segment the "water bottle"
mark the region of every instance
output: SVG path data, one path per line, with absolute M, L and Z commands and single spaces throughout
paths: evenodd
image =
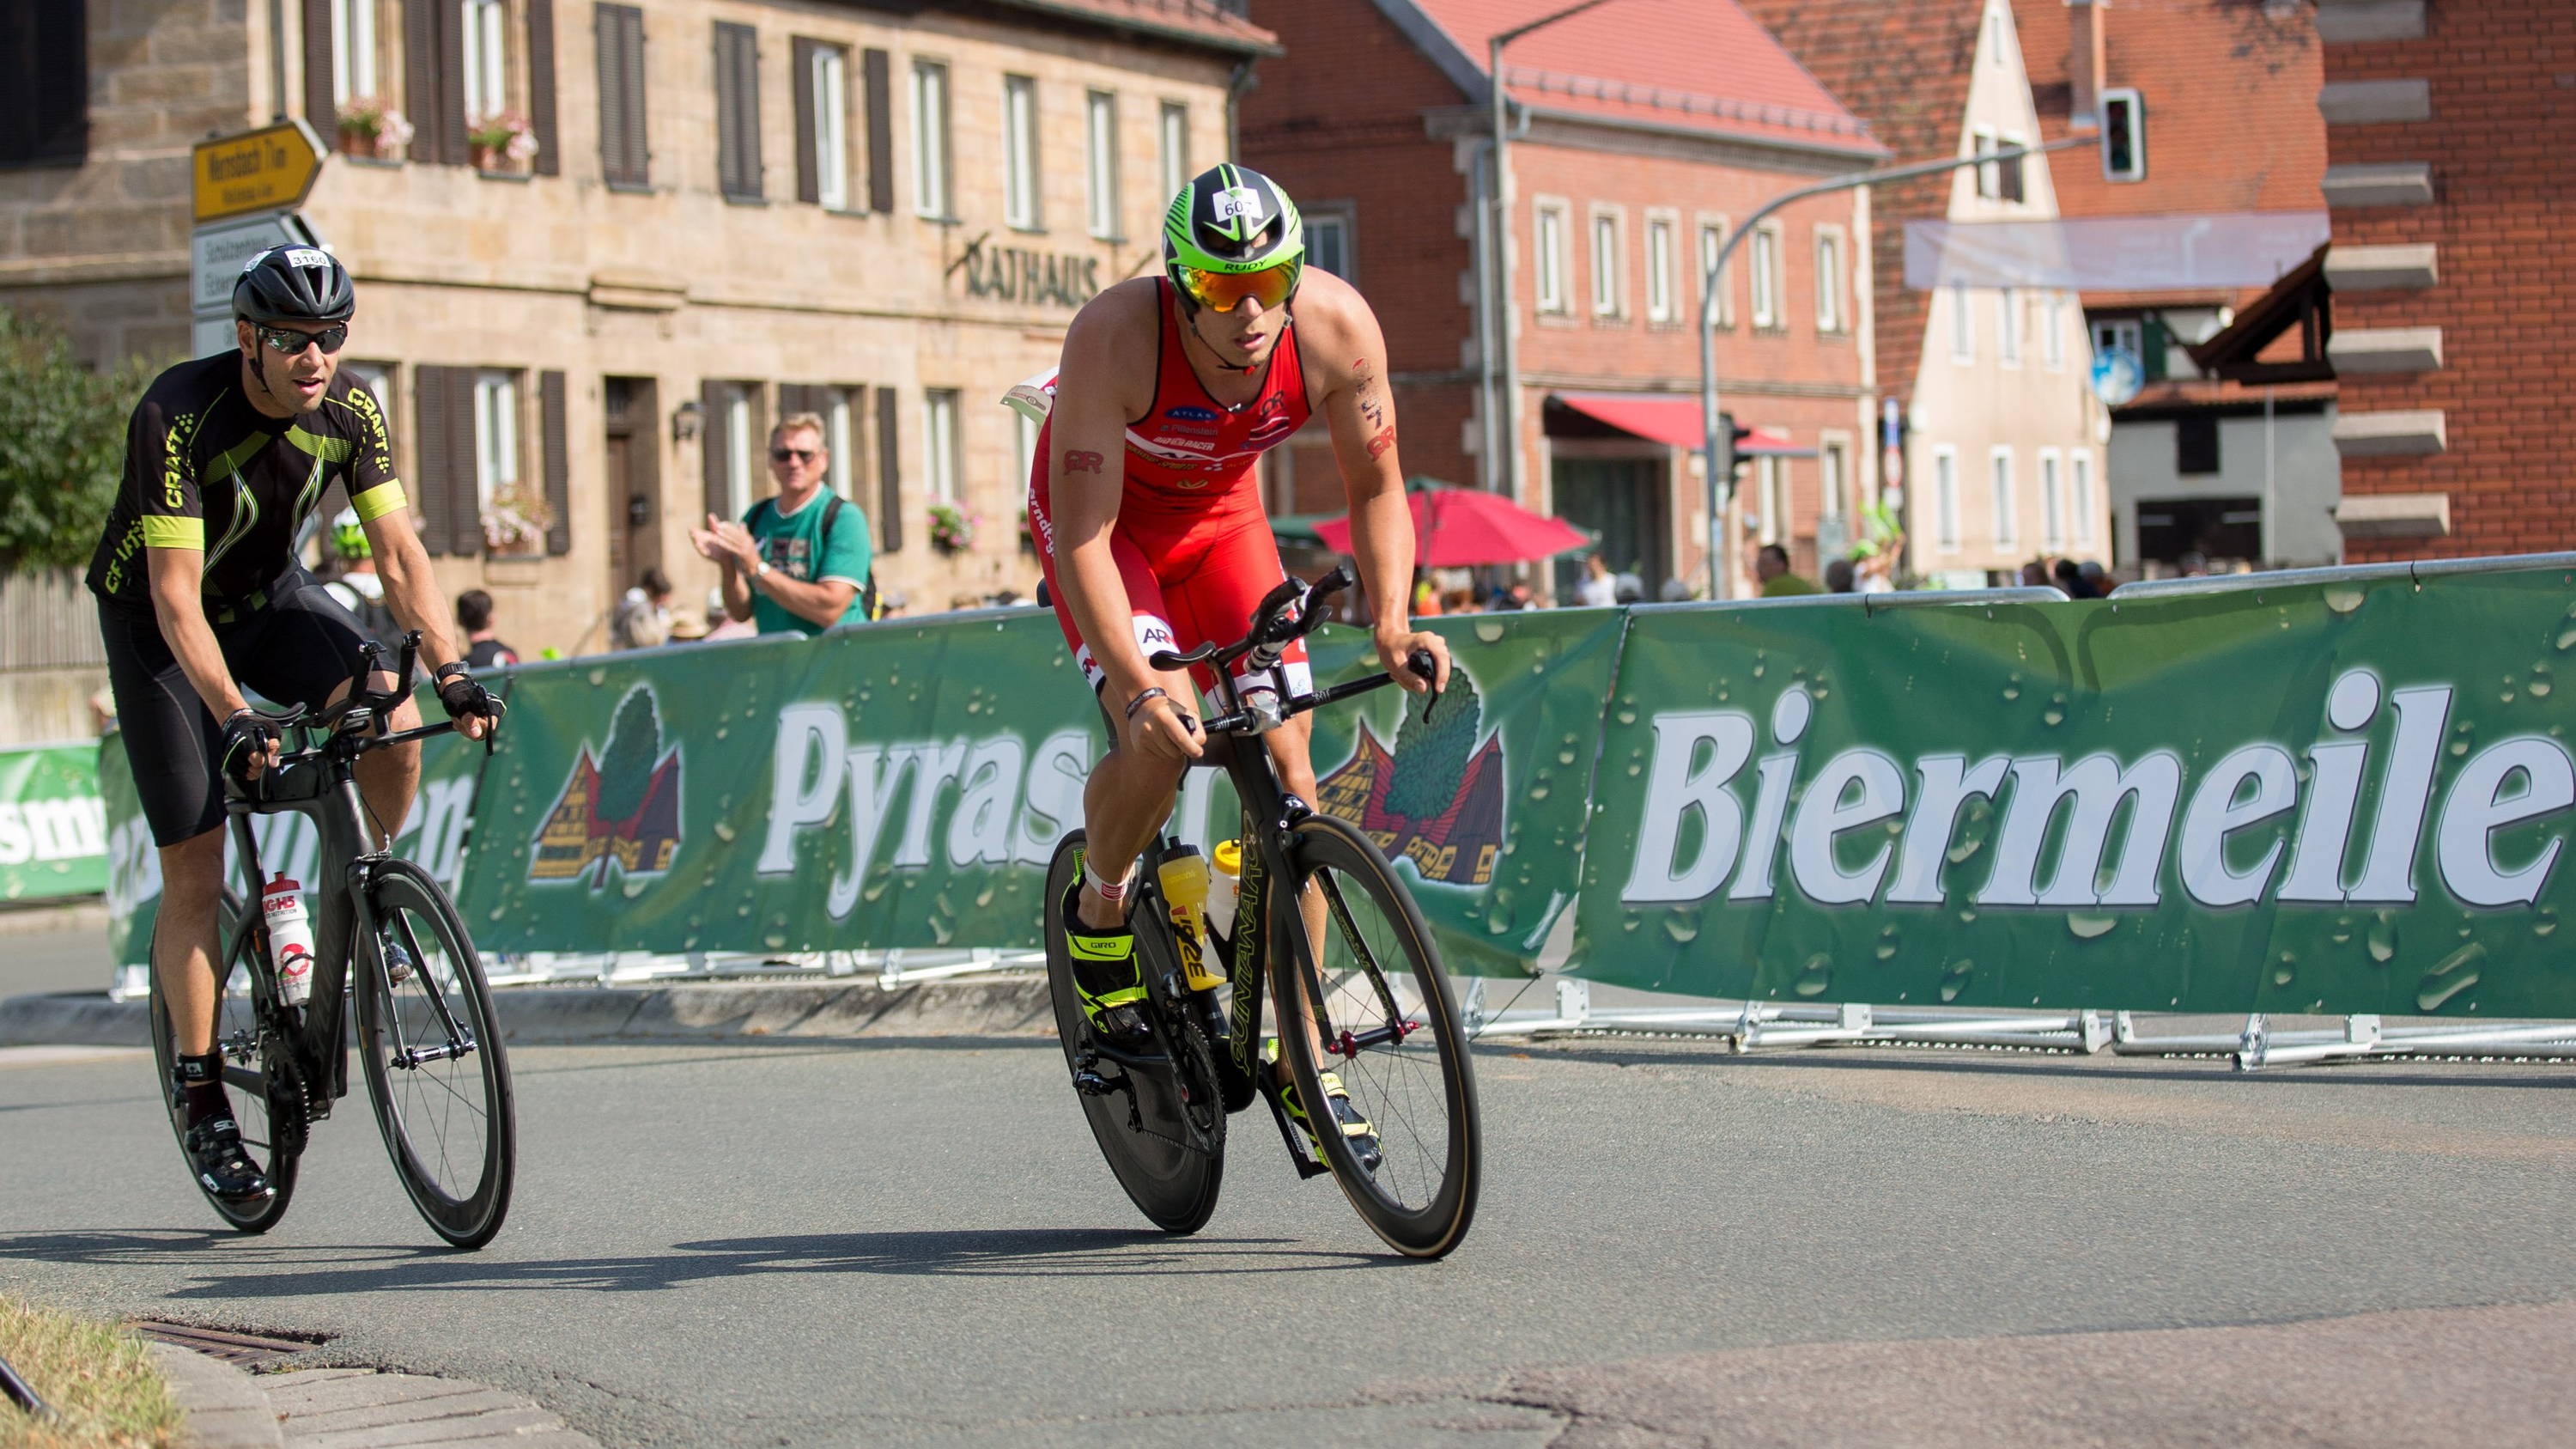
M 1240 875 L 1241 842 L 1229 839 L 1218 844 L 1213 850 L 1206 910 L 1210 938 L 1234 935 Z
M 311 997 L 314 941 L 312 927 L 299 884 L 281 872 L 261 890 L 261 908 L 267 931 L 271 961 L 276 974 L 281 1005 L 302 1007 Z
M 1224 977 L 1209 966 L 1202 922 L 1210 891 L 1210 872 L 1206 860 L 1194 846 L 1180 845 L 1158 868 L 1158 879 L 1173 925 L 1189 989 L 1205 991 L 1223 983 Z

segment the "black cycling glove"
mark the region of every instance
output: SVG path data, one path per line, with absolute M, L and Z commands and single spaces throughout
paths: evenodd
M 471 713 L 496 722 L 505 711 L 501 702 L 461 668 L 451 665 L 441 671 L 437 686 L 438 697 L 451 718 L 460 718 Z
M 246 708 L 235 713 L 227 722 L 224 735 L 221 767 L 225 773 L 244 785 L 250 784 L 249 764 L 252 760 L 263 756 L 280 741 L 280 732 L 272 720 Z

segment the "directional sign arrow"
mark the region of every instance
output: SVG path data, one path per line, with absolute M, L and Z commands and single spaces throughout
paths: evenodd
M 194 218 L 200 224 L 246 214 L 294 209 L 308 196 L 320 172 L 325 153 L 314 132 L 300 118 L 242 133 L 200 142 L 192 149 Z

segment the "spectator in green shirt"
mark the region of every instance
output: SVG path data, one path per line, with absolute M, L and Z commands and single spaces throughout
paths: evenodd
M 861 510 L 824 487 L 830 464 L 822 418 L 811 412 L 784 417 L 770 435 L 769 462 L 779 493 L 754 505 L 738 523 L 708 515 L 706 529 L 691 529 L 691 540 L 701 555 L 722 565 L 725 611 L 731 619 L 754 621 L 761 634 L 795 631 L 811 637 L 836 624 L 863 620 L 872 549 L 868 523 Z
M 1815 583 L 1790 571 L 1790 562 L 1786 551 L 1780 544 L 1762 544 L 1755 559 L 1755 574 L 1760 583 L 1760 594 L 1766 598 L 1817 594 L 1822 592 Z

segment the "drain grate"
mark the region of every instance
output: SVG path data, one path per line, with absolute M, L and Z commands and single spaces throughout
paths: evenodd
M 141 1338 L 191 1350 L 244 1368 L 259 1367 L 320 1346 L 322 1338 L 292 1339 L 241 1333 L 163 1321 L 139 1320 L 127 1323 L 127 1327 Z

